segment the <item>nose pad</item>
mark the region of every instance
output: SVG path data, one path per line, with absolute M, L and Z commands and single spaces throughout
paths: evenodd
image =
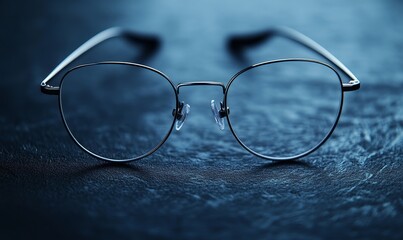
M 181 102 L 179 106 L 178 112 L 177 113 L 175 125 L 175 129 L 179 131 L 182 127 L 186 118 L 190 111 L 190 105 L 183 102 Z
M 225 127 L 224 122 L 224 115 L 222 113 L 223 104 L 221 102 L 220 104 L 220 108 L 215 102 L 215 100 L 211 100 L 211 109 L 215 120 L 220 130 L 224 130 Z

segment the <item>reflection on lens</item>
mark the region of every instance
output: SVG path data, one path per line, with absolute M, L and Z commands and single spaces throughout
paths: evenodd
M 340 78 L 333 69 L 321 63 L 301 60 L 291 60 L 260 64 L 242 73 L 233 80 L 228 89 L 226 101 L 230 108 L 229 123 L 241 143 L 248 149 L 265 157 L 275 159 L 289 159 L 308 152 L 318 146 L 331 132 L 338 118 L 342 101 L 342 87 Z
M 77 68 L 68 73 L 62 80 L 60 91 L 60 103 L 65 123 L 71 134 L 79 144 L 89 152 L 104 158 L 115 160 L 122 160 L 133 159 L 149 153 L 165 140 L 173 125 L 172 111 L 176 106 L 176 97 L 174 88 L 168 80 L 160 74 L 144 67 L 125 64 L 113 64 L 93 64 Z

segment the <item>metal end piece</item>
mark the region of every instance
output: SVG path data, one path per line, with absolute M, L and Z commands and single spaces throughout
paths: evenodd
M 42 93 L 50 95 L 59 95 L 60 90 L 59 87 L 56 87 L 52 86 L 42 83 L 41 84 L 40 88 Z
M 356 79 L 352 79 L 354 80 L 351 80 L 347 83 L 343 83 L 343 91 L 354 91 L 359 89 L 360 87 L 360 81 Z

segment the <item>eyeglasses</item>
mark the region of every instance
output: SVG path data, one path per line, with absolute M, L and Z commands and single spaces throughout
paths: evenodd
M 216 123 L 222 131 L 225 127 L 225 118 L 231 132 L 242 147 L 256 156 L 270 160 L 291 160 L 303 157 L 315 151 L 330 137 L 336 126 L 341 115 L 344 92 L 359 90 L 360 83 L 350 70 L 324 48 L 308 37 L 290 28 L 274 28 L 258 34 L 233 36 L 228 39 L 228 48 L 234 56 L 239 56 L 250 46 L 258 44 L 275 36 L 280 36 L 302 45 L 315 52 L 330 62 L 330 64 L 311 59 L 292 58 L 268 61 L 255 64 L 241 70 L 232 77 L 228 83 L 204 81 L 186 82 L 175 85 L 165 74 L 151 67 L 137 63 L 108 61 L 84 64 L 71 68 L 62 77 L 59 86 L 53 86 L 48 83 L 75 60 L 94 47 L 111 38 L 122 37 L 140 45 L 149 52 L 158 47 L 159 41 L 156 37 L 142 35 L 118 28 L 112 28 L 99 33 L 79 47 L 58 65 L 41 83 L 41 91 L 46 94 L 58 95 L 60 110 L 63 122 L 72 139 L 85 151 L 93 156 L 103 160 L 121 162 L 137 160 L 148 156 L 156 151 L 167 139 L 173 129 L 180 130 L 190 111 L 190 106 L 180 99 L 180 89 L 184 87 L 204 85 L 221 87 L 224 96 L 220 102 L 211 99 L 210 107 Z M 344 84 L 341 75 L 349 79 Z

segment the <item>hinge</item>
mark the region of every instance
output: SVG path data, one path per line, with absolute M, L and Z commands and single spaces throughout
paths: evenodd
M 42 93 L 50 95 L 59 95 L 60 90 L 59 87 L 56 87 L 48 85 L 44 83 L 41 83 L 41 87 L 40 85 L 41 91 Z
M 343 83 L 342 87 L 343 89 L 343 91 L 354 91 L 359 89 L 360 87 L 360 81 L 356 79 L 352 79 L 354 80 L 351 80 L 347 83 Z

